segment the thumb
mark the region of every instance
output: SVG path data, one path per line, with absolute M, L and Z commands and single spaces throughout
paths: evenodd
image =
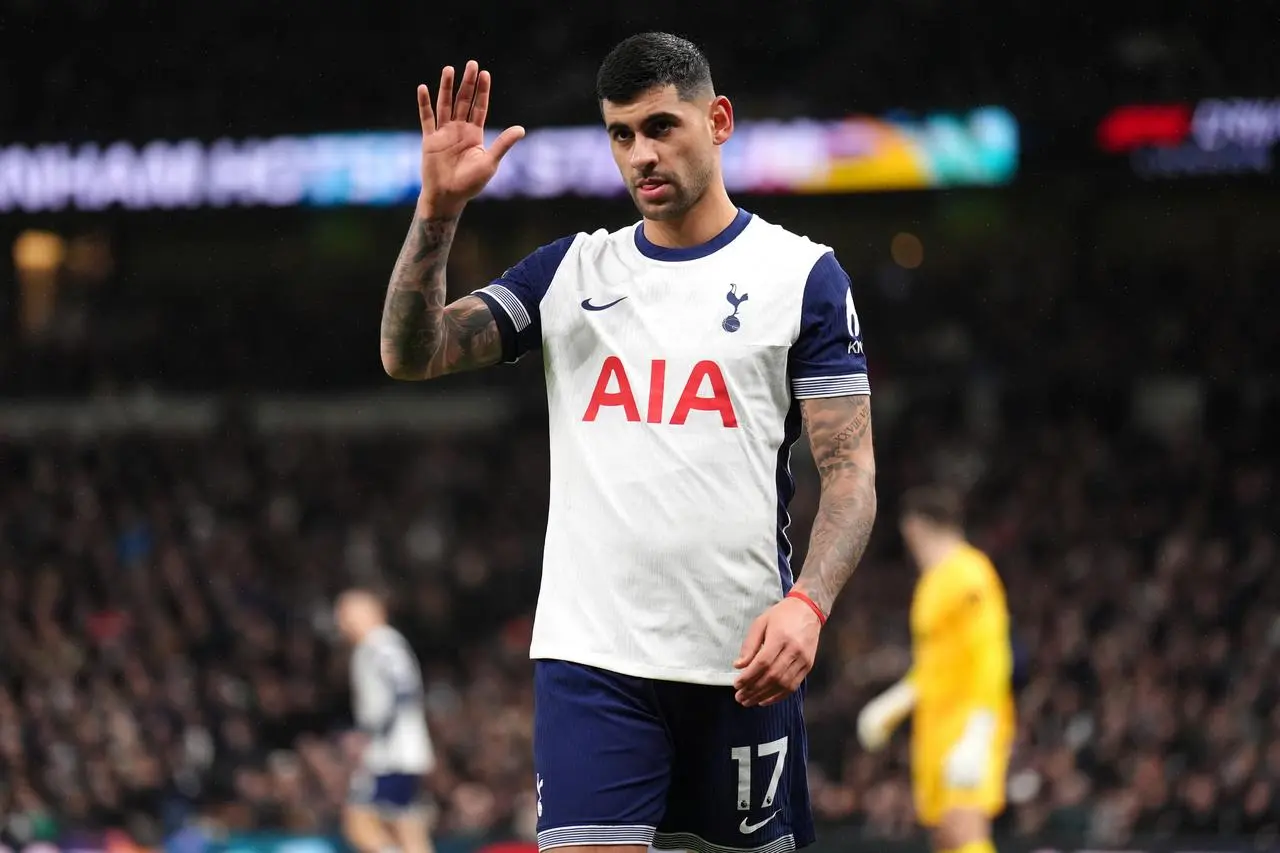
M 743 668 L 751 661 L 762 646 L 764 642 L 767 621 L 763 613 L 751 625 L 741 647 L 739 657 L 733 664 L 735 668 Z
M 520 126 L 514 126 L 506 129 L 495 139 L 489 149 L 495 160 L 500 162 L 513 146 L 525 136 L 525 129 Z

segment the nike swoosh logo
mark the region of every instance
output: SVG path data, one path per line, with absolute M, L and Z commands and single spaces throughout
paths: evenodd
M 779 814 L 781 810 L 777 810 L 767 818 L 755 824 L 749 824 L 749 818 L 744 818 L 739 826 L 740 833 L 745 834 L 751 834 L 765 826 Z
M 625 296 L 603 305 L 593 305 L 589 299 L 584 299 L 581 304 L 582 308 L 589 311 L 602 311 L 614 306 L 628 297 Z

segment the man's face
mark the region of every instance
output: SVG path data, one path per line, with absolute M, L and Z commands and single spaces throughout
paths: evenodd
M 341 598 L 334 608 L 334 623 L 343 639 L 348 642 L 353 642 L 355 629 L 353 622 L 351 601 Z
M 687 101 L 680 98 L 675 86 L 652 88 L 630 103 L 602 102 L 601 107 L 613 154 L 627 188 L 642 216 L 651 220 L 670 220 L 683 216 L 701 199 L 717 174 L 716 146 L 727 140 L 732 131 L 732 110 L 726 98 L 719 97 Z

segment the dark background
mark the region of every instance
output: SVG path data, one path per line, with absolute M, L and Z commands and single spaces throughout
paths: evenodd
M 945 479 L 970 493 L 972 539 L 992 553 L 1009 588 L 1018 642 L 1030 661 L 1002 835 L 1120 845 L 1137 836 L 1271 838 L 1280 823 L 1280 636 L 1276 490 L 1280 200 L 1271 174 L 1140 180 L 1127 157 L 1097 152 L 1095 126 L 1116 105 L 1280 95 L 1276 9 L 1264 3 L 1085 2 L 1045 8 L 1003 3 L 660 3 L 625 10 L 602 3 L 433 5 L 6 1 L 0 8 L 0 144 L 258 136 L 414 127 L 413 87 L 474 56 L 494 71 L 494 122 L 538 127 L 594 123 L 593 72 L 612 43 L 638 29 L 667 28 L 701 40 L 740 120 L 1006 106 L 1022 124 L 1022 166 L 1010 187 L 866 195 L 738 197 L 743 207 L 834 247 L 853 278 L 873 376 L 882 517 L 867 557 L 827 627 L 811 691 L 811 780 L 821 821 L 872 840 L 913 836 L 903 737 L 884 755 L 863 755 L 852 734 L 857 709 L 906 668 L 906 610 L 913 578 L 892 524 L 896 495 L 912 484 Z M 0 270 L 0 686 L 0 815 L 8 844 L 118 826 L 149 845 L 191 826 L 329 833 L 345 791 L 346 668 L 325 616 L 333 593 L 350 582 L 382 582 L 397 591 L 397 619 L 424 658 L 441 767 L 432 780 L 445 837 L 529 837 L 533 812 L 527 648 L 546 506 L 545 402 L 537 360 L 424 386 L 397 386 L 382 374 L 375 347 L 383 290 L 411 212 L 397 208 L 0 213 L 0 245 L 43 231 L 64 241 L 51 313 L 34 325 L 22 313 L 41 285 L 7 258 Z M 450 293 L 465 294 L 538 245 L 575 229 L 622 228 L 636 217 L 625 198 L 478 201 L 468 210 L 450 268 Z M 817 491 L 806 454 L 798 450 L 792 537 L 802 558 Z M 890 247 L 902 233 L 919 239 L 924 263 L 904 268 Z

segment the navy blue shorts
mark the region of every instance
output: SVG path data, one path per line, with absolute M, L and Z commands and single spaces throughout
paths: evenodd
M 734 700 L 734 689 L 637 678 L 563 661 L 536 661 L 534 739 L 539 849 L 573 845 L 651 845 L 657 849 L 722 853 L 726 850 L 783 853 L 813 843 L 814 833 L 807 781 L 807 744 L 802 712 L 803 688 L 784 701 L 769 707 L 744 708 Z
M 422 797 L 422 779 L 420 774 L 399 773 L 376 775 L 360 772 L 352 778 L 348 800 L 351 805 L 373 809 L 387 816 L 394 816 L 416 810 L 424 805 Z

